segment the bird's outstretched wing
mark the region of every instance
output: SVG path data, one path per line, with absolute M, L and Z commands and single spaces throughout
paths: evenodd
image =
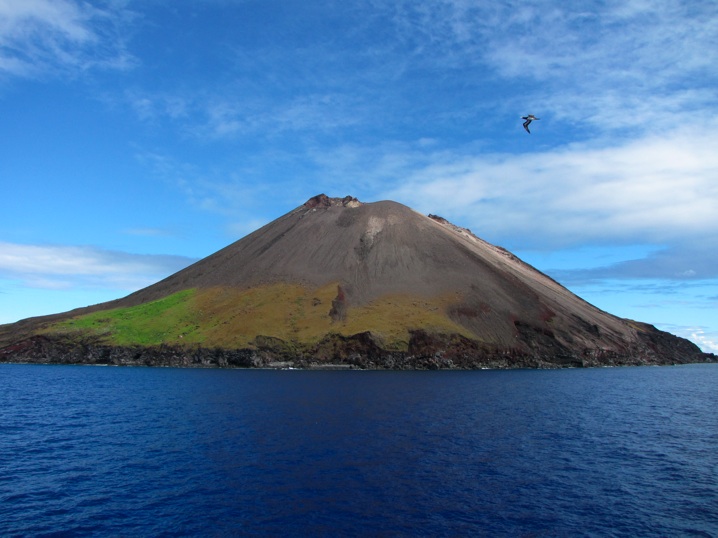
M 533 120 L 537 120 L 540 118 L 536 118 L 533 114 L 529 114 L 529 115 L 522 117 L 522 119 L 526 120 L 523 124 L 523 126 L 528 133 L 530 134 L 530 132 L 529 127 L 528 127 Z

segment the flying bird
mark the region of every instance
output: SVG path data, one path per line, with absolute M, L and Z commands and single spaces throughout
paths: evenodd
M 537 120 L 541 119 L 536 117 L 532 114 L 522 117 L 522 119 L 526 120 L 523 124 L 523 126 L 528 133 L 530 134 L 529 125 L 533 120 Z

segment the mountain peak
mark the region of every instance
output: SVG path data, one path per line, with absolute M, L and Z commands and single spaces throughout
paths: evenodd
M 306 201 L 303 205 L 308 208 L 327 207 L 337 206 L 348 207 L 357 207 L 363 204 L 355 197 L 348 195 L 343 198 L 331 198 L 322 193 L 315 196 Z
M 157 283 L 118 300 L 54 316 L 0 327 L 0 360 L 33 360 L 92 362 L 192 365 L 194 361 L 262 367 L 277 361 L 301 366 L 334 363 L 365 368 L 455 368 L 600 365 L 611 364 L 658 364 L 707 360 L 692 343 L 638 322 L 618 318 L 596 308 L 512 254 L 437 215 L 423 215 L 402 204 L 388 200 L 362 204 L 356 197 L 333 198 L 321 193 L 240 240 Z

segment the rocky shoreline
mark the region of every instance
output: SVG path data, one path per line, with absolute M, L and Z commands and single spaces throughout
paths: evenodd
M 485 345 L 458 335 L 431 335 L 423 331 L 413 331 L 407 351 L 392 351 L 381 348 L 370 333 L 361 333 L 348 337 L 332 334 L 314 346 L 300 346 L 271 337 L 258 337 L 254 349 L 230 349 L 195 346 L 181 347 L 164 345 L 153 347 L 107 345 L 91 340 L 81 341 L 37 335 L 0 349 L 0 363 L 13 363 L 216 368 L 333 369 L 394 370 L 454 370 L 585 367 L 663 365 L 718 362 L 717 355 L 701 352 L 691 346 L 678 345 L 666 350 L 665 344 L 659 346 L 660 354 L 655 348 L 656 342 L 647 341 L 643 345 L 620 352 L 604 350 L 588 349 L 580 354 L 566 350 L 537 349 L 533 350 L 501 349 Z

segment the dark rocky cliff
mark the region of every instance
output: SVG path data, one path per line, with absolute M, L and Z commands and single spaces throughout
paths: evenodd
M 348 336 L 330 335 L 317 344 L 300 348 L 282 340 L 270 337 L 258 338 L 258 344 L 252 348 L 230 349 L 217 347 L 129 346 L 113 346 L 91 341 L 78 342 L 50 336 L 32 336 L 0 350 L 0 362 L 139 366 L 254 368 L 322 368 L 393 369 L 398 370 L 546 368 L 685 364 L 699 362 L 718 362 L 715 355 L 701 352 L 691 343 L 661 331 L 651 331 L 642 343 L 622 351 L 586 349 L 581 355 L 557 345 L 536 345 L 531 352 L 485 345 L 458 335 L 437 335 L 417 330 L 411 333 L 408 351 L 385 350 L 368 332 Z

